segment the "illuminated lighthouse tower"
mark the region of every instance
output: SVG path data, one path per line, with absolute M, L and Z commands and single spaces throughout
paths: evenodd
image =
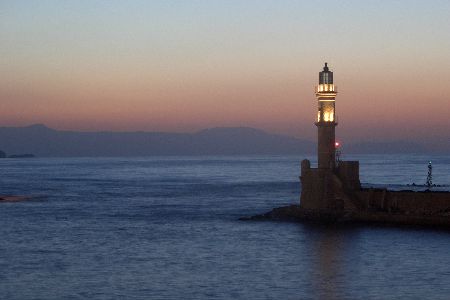
M 337 89 L 333 83 L 333 72 L 330 72 L 326 62 L 323 70 L 319 74 L 319 83 L 316 89 L 316 97 L 318 101 L 318 110 L 317 121 L 315 124 L 318 128 L 318 169 L 329 169 L 333 170 L 335 167 L 335 128 L 337 124 L 335 112 L 335 98 L 337 94 Z
M 325 63 L 323 70 L 319 74 L 319 83 L 316 89 L 316 95 L 318 103 L 318 109 L 317 120 L 315 124 L 318 128 L 318 168 L 311 168 L 310 160 L 304 159 L 301 163 L 301 194 L 300 205 L 302 209 L 334 212 L 346 210 L 355 210 L 358 201 L 350 191 L 359 191 L 361 187 L 359 179 L 359 161 L 340 161 L 338 167 L 335 162 L 336 156 L 335 145 L 335 128 L 337 124 L 335 109 L 335 98 L 337 94 L 337 90 L 333 82 L 333 74 Z

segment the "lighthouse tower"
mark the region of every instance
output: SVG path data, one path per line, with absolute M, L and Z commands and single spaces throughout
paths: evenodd
M 337 167 L 335 160 L 336 156 L 335 147 L 335 130 L 337 123 L 335 108 L 335 98 L 337 94 L 337 89 L 333 82 L 333 74 L 325 63 L 323 70 L 319 74 L 319 83 L 316 88 L 315 92 L 318 103 L 318 108 L 317 119 L 315 123 L 318 129 L 318 168 L 312 168 L 309 160 L 305 159 L 301 162 L 301 193 L 300 206 L 305 209 L 328 212 L 336 212 L 346 210 L 355 210 L 355 203 L 358 201 L 350 191 L 360 191 L 359 170 L 359 161 L 340 161 Z
M 326 62 L 323 70 L 319 74 L 319 83 L 316 88 L 316 96 L 318 103 L 318 108 L 317 121 L 315 124 L 318 128 L 318 169 L 329 169 L 333 170 L 335 167 L 335 128 L 337 125 L 335 110 L 335 98 L 337 94 L 337 89 L 333 82 L 333 72 L 330 71 Z

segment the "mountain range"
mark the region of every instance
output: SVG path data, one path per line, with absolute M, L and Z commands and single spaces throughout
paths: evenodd
M 111 132 L 107 131 L 95 132 L 62 131 L 49 128 L 41 123 L 24 127 L 0 127 L 0 149 L 9 154 L 31 153 L 40 157 L 133 156 L 176 155 L 250 155 L 259 154 L 272 155 L 295 154 L 315 154 L 316 145 L 315 141 L 268 133 L 262 130 L 246 127 L 222 127 L 206 129 L 193 133 L 139 132 Z M 346 146 L 346 153 L 419 153 L 428 152 L 425 146 L 417 143 L 397 141 L 380 143 L 368 142 L 359 143 Z

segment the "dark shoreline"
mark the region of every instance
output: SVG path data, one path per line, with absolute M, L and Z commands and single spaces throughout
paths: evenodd
M 252 216 L 239 218 L 239 220 L 246 221 L 283 221 L 305 223 L 310 223 L 330 225 L 371 225 L 387 227 L 409 227 L 422 228 L 443 229 L 450 230 L 450 216 L 438 215 L 425 215 L 403 214 L 371 211 L 359 212 L 349 212 L 351 211 L 335 212 L 302 209 L 298 204 L 276 208 L 266 213 Z

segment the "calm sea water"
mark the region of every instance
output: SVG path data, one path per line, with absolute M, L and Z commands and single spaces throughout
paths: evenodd
M 301 156 L 295 157 L 178 157 L 134 158 L 0 159 L 1 181 L 1 194 L 32 195 L 32 200 L 15 203 L 0 203 L 0 299 L 450 299 L 450 232 L 408 228 L 355 227 L 337 228 L 281 222 L 238 222 L 239 217 L 266 212 L 271 208 L 298 202 L 300 190 L 298 179 Z M 405 190 L 407 183 L 425 183 L 428 159 L 433 161 L 434 183 L 450 184 L 450 156 L 365 156 L 346 157 L 361 160 L 361 181 L 366 185 L 375 183 Z

